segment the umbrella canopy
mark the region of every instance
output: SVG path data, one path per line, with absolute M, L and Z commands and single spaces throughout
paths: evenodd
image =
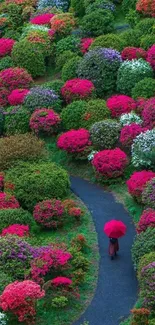
M 114 220 L 110 220 L 112 221 L 107 222 L 104 227 L 104 231 L 107 236 L 113 238 L 118 238 L 124 236 L 126 232 L 127 227 L 126 226 L 122 221 Z

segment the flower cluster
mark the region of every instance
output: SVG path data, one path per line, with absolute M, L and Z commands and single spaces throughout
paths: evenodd
M 64 216 L 64 208 L 62 203 L 60 200 L 53 199 L 49 200 L 43 201 L 39 203 L 34 207 L 33 216 L 37 223 L 39 223 L 42 227 L 47 228 L 54 228 L 54 229 L 62 225 Z
M 147 54 L 147 59 L 146 59 L 149 63 L 154 71 L 155 69 L 155 45 L 152 46 L 152 47 L 148 49 Z
M 3 311 L 8 311 L 12 313 L 18 317 L 18 321 L 23 322 L 24 320 L 27 324 L 31 324 L 34 320 L 36 312 L 35 308 L 36 302 L 37 300 L 42 298 L 45 294 L 45 292 L 41 289 L 39 285 L 34 282 L 29 280 L 27 280 L 20 282 L 16 281 L 8 285 L 4 290 L 1 296 L 0 297 L 0 307 L 1 307 Z
M 2 192 L 4 187 L 4 174 L 2 173 L 0 173 L 0 192 Z
M 148 181 L 150 181 L 154 176 L 155 178 L 155 173 L 151 171 L 148 171 L 144 170 L 139 172 L 134 172 L 131 176 L 129 180 L 127 182 L 128 190 L 130 194 L 138 200 L 140 199 L 141 200 L 142 193 Z
M 150 208 L 145 210 L 144 210 L 141 216 L 136 229 L 138 233 L 140 233 L 144 231 L 149 227 L 155 228 L 155 210 Z
M 15 43 L 16 42 L 12 39 L 6 38 L 0 38 L 0 57 L 3 57 L 7 55 L 10 55 L 13 47 Z
M 127 114 L 122 114 L 120 117 L 120 122 L 122 126 L 129 125 L 133 123 L 140 124 L 142 124 L 143 121 L 142 120 L 136 113 L 132 112 Z
M 19 237 L 21 237 L 28 236 L 29 234 L 29 226 L 27 225 L 14 224 L 9 226 L 8 227 L 3 229 L 1 235 L 1 236 L 5 236 L 9 234 L 10 235 L 15 235 Z
M 76 23 L 74 18 L 72 14 L 68 13 L 64 13 L 66 14 L 56 14 L 50 21 L 52 31 L 53 30 L 59 35 L 65 35 L 69 34 L 74 27 L 75 27 Z
M 135 167 L 147 167 L 154 166 L 154 159 L 155 155 L 154 151 L 155 145 L 155 130 L 153 129 L 154 130 L 149 130 L 140 134 L 133 140 L 132 149 L 132 162 Z
M 152 98 L 146 101 L 145 105 L 144 103 L 144 108 L 142 112 L 143 123 L 145 127 L 150 128 L 148 129 L 153 129 L 155 126 L 155 97 Z
M 116 149 L 109 150 L 105 150 L 101 151 L 96 154 L 95 155 L 92 161 L 92 165 L 94 166 L 96 171 L 107 179 L 111 178 L 115 178 L 122 175 L 126 166 L 127 166 L 128 161 L 127 156 L 123 151 L 118 148 L 114 148 Z
M 87 52 L 88 52 L 89 48 L 93 42 L 95 40 L 92 38 L 82 38 L 81 41 L 80 45 L 81 53 L 84 54 Z
M 8 101 L 10 105 L 14 106 L 22 104 L 26 95 L 28 94 L 29 90 L 27 89 L 14 89 L 10 94 L 8 97 Z
M 86 79 L 82 79 L 76 78 L 77 79 L 72 79 L 67 81 L 64 85 L 61 90 L 62 95 L 67 103 L 69 103 L 74 100 L 81 99 L 87 99 L 91 97 L 92 96 L 95 89 L 95 88 L 92 82 Z
M 14 209 L 19 208 L 19 204 L 16 198 L 13 196 L 9 194 L 2 192 L 0 192 L 0 209 Z
M 107 106 L 110 110 L 112 115 L 112 117 L 118 117 L 123 114 L 131 112 L 131 111 L 136 109 L 136 103 L 131 97 L 123 95 L 117 95 L 110 97 L 107 101 Z
M 141 58 L 146 59 L 147 53 L 144 49 L 140 48 L 132 47 L 128 47 L 124 48 L 121 54 L 123 60 L 130 60 L 137 59 Z
M 57 142 L 57 146 L 61 149 L 66 151 L 69 153 L 82 153 L 86 151 L 91 146 L 90 135 L 89 131 L 85 129 L 81 129 L 77 130 L 71 130 L 60 135 Z
M 129 125 L 126 125 L 122 128 L 120 137 L 120 141 L 123 146 L 127 146 L 127 147 L 132 145 L 133 141 L 134 138 L 142 132 L 146 131 L 148 129 L 144 128 L 138 124 L 134 123 L 133 123 Z
M 146 15 L 148 15 L 154 17 L 155 17 L 155 4 L 154 0 L 138 0 L 136 7 L 136 10 Z
M 46 13 L 36 16 L 29 21 L 33 24 L 40 25 L 47 25 L 49 24 L 52 17 L 54 17 L 54 14 L 50 13 Z
M 70 286 L 72 284 L 72 280 L 66 277 L 57 277 L 55 278 L 51 281 L 51 284 L 54 286 Z
M 51 107 L 56 109 L 59 105 L 58 101 L 59 99 L 58 95 L 55 94 L 53 90 L 47 88 L 35 87 L 33 88 L 31 88 L 25 99 L 24 103 L 27 108 L 32 112 L 36 109 L 44 107 L 45 108 L 51 108 Z
M 41 109 L 35 110 L 30 119 L 30 128 L 35 131 L 34 132 L 38 134 L 40 132 L 38 131 L 43 131 L 49 133 L 47 134 L 51 134 L 55 132 L 61 120 L 58 114 L 53 111 L 53 109 L 49 109 L 43 108 Z
M 155 175 L 154 178 L 151 179 L 147 184 L 142 194 L 142 201 L 147 207 L 151 207 L 151 208 L 155 209 Z

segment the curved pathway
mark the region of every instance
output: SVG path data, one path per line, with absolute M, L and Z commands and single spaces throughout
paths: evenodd
M 112 194 L 104 191 L 101 187 L 97 186 L 77 177 L 71 177 L 71 188 L 74 193 L 81 198 L 92 214 L 98 236 L 100 258 L 98 282 L 94 297 L 91 303 L 85 312 L 78 321 L 73 324 L 76 325 L 81 325 L 85 320 L 89 321 L 89 325 L 118 325 L 123 319 L 128 317 L 130 310 L 136 301 L 137 295 L 137 283 L 131 258 L 131 248 L 135 234 L 135 229 L 130 216 L 127 213 L 122 204 L 116 202 Z M 122 220 L 127 226 L 127 232 L 126 236 L 120 239 L 120 250 L 119 254 L 115 260 L 111 261 L 107 253 L 108 243 L 108 239 L 103 232 L 104 223 L 113 218 Z

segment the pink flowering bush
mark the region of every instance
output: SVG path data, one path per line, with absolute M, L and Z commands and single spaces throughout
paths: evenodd
M 151 180 L 151 179 L 155 177 L 155 173 L 151 171 L 142 170 L 144 171 L 135 172 L 131 175 L 130 179 L 126 182 L 127 184 L 128 190 L 131 195 L 136 199 L 139 201 L 141 201 L 141 199 L 142 193 L 147 184 L 147 182 Z
M 122 175 L 126 166 L 127 166 L 128 161 L 127 156 L 121 149 L 117 148 L 109 150 L 104 150 L 99 152 L 95 154 L 93 160 L 92 159 L 92 164 L 99 175 L 102 175 L 105 179 L 114 178 L 115 178 Z
M 2 192 L 4 187 L 4 174 L 2 173 L 0 173 L 0 192 Z
M 143 124 L 146 127 L 150 129 L 153 129 L 155 126 L 155 97 L 154 97 L 152 98 L 151 98 L 145 102 L 144 107 L 142 112 Z
M 42 227 L 47 228 L 53 228 L 55 229 L 61 226 L 62 226 L 64 217 L 64 208 L 62 203 L 60 200 L 52 199 L 50 200 L 48 200 L 40 202 L 34 207 L 33 216 L 37 223 L 39 223 Z
M 135 123 L 133 123 L 129 125 L 125 125 L 121 130 L 120 139 L 120 141 L 123 146 L 127 146 L 127 147 L 132 145 L 134 138 L 142 132 L 146 131 L 147 129 L 148 128 L 144 128 L 140 125 Z
M 67 103 L 74 101 L 72 100 L 85 99 L 91 98 L 94 93 L 95 89 L 95 88 L 92 82 L 86 79 L 85 79 L 75 78 L 77 79 L 72 79 L 67 81 L 61 89 L 61 93 Z
M 19 204 L 16 198 L 13 196 L 7 193 L 1 192 L 0 193 L 0 209 L 14 209 L 19 208 Z
M 147 54 L 147 59 L 146 57 L 147 63 L 148 61 L 151 66 L 154 71 L 155 69 L 155 45 L 154 45 L 148 49 Z
M 137 59 L 141 58 L 146 59 L 147 53 L 144 49 L 140 48 L 132 47 L 128 47 L 124 48 L 121 54 L 123 60 L 130 60 Z
M 42 298 L 45 294 L 44 290 L 41 290 L 40 286 L 36 283 L 32 281 L 28 280 L 27 280 L 20 282 L 16 281 L 8 285 L 7 285 L 2 294 L 0 297 L 0 306 L 4 312 L 10 312 L 14 315 L 18 317 L 18 321 L 21 322 L 26 322 L 26 324 L 32 324 L 35 319 L 36 311 L 36 304 L 37 300 Z
M 56 113 L 55 113 L 53 109 L 51 109 L 41 108 L 43 109 L 39 109 L 35 110 L 30 119 L 30 127 L 34 132 L 38 134 L 41 131 L 45 132 L 49 134 L 55 133 L 61 121 L 60 116 Z
M 68 35 L 76 25 L 76 21 L 74 17 L 71 13 L 59 13 L 61 14 L 57 14 L 52 17 L 50 21 L 51 27 L 51 29 L 55 31 L 59 36 Z
M 155 228 L 155 210 L 150 208 L 145 210 L 144 210 L 140 218 L 140 221 L 139 221 L 136 229 L 138 233 L 140 233 L 144 231 L 149 227 Z
M 53 16 L 54 18 L 54 14 L 50 13 L 44 13 L 42 14 L 37 16 L 31 19 L 30 22 L 33 24 L 42 25 L 46 25 L 50 24 L 50 21 Z
M 6 38 L 0 38 L 0 57 L 3 57 L 7 55 L 10 55 L 13 47 L 15 43 L 16 42 L 12 39 Z
M 79 158 L 85 157 L 86 155 L 90 150 L 91 143 L 90 138 L 90 134 L 88 130 L 84 129 L 80 129 L 78 130 L 71 130 L 60 135 L 57 142 L 57 146 L 61 149 L 70 153 L 78 155 Z
M 155 1 L 153 0 L 138 0 L 136 6 L 136 10 L 139 12 L 149 16 L 155 17 Z
M 70 286 L 72 284 L 72 280 L 66 277 L 59 277 L 61 276 L 54 278 L 51 282 L 52 285 L 55 286 Z
M 136 101 L 136 113 L 140 115 L 141 117 L 144 108 L 147 101 L 147 99 L 143 98 L 138 98 Z
M 8 227 L 3 229 L 1 235 L 2 236 L 11 235 L 15 235 L 19 237 L 21 237 L 28 236 L 29 234 L 29 227 L 28 225 L 14 224 L 9 226 Z
M 131 97 L 124 95 L 115 95 L 111 97 L 107 100 L 107 106 L 110 110 L 112 115 L 112 117 L 118 117 L 123 114 L 128 113 L 132 112 L 131 111 L 136 109 L 136 103 Z
M 29 90 L 27 89 L 14 89 L 10 94 L 8 97 L 8 101 L 11 106 L 14 106 L 19 105 L 23 103 L 26 95 L 28 94 Z
M 81 215 L 82 217 L 84 211 L 83 211 L 81 207 L 79 207 L 76 201 L 71 199 L 67 199 L 62 202 L 66 213 L 70 216 L 75 218 L 78 222 L 81 218 Z
M 92 38 L 82 38 L 81 41 L 80 45 L 81 53 L 84 54 L 87 52 L 88 52 L 89 48 L 93 42 L 95 40 Z

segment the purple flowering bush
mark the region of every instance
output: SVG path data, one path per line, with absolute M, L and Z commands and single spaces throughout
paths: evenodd
M 121 56 L 119 52 L 115 50 L 107 48 L 100 48 L 98 49 L 92 50 L 85 54 L 83 58 L 80 62 L 78 68 L 78 77 L 80 78 L 87 79 L 92 81 L 96 89 L 97 93 L 98 96 L 101 97 L 105 95 L 109 95 L 116 90 L 116 86 L 117 72 L 119 68 L 122 61 Z

